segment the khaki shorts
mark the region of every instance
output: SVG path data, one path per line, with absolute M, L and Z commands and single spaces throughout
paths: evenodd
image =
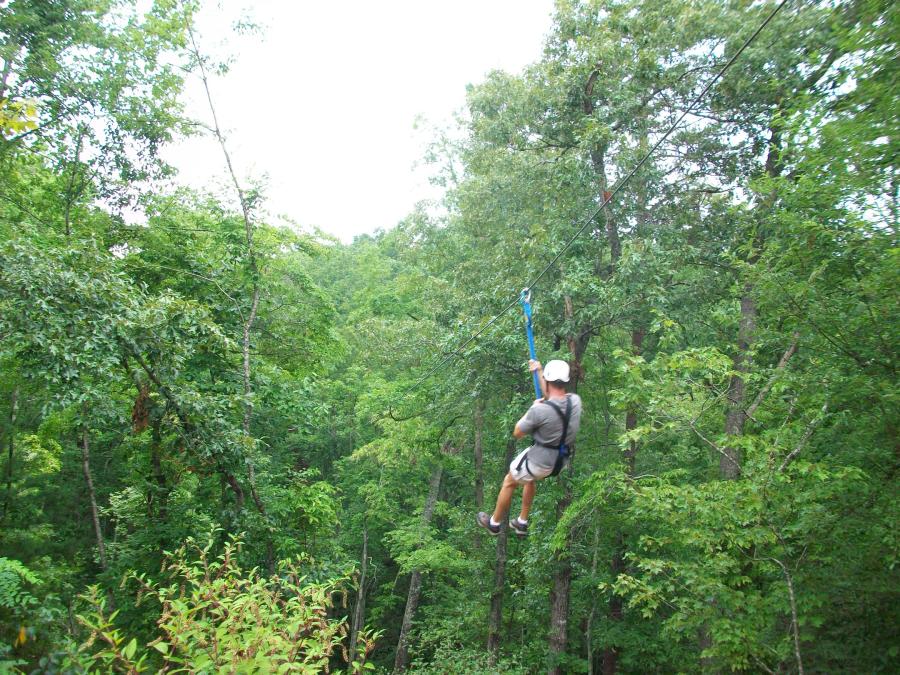
M 531 482 L 545 478 L 552 473 L 553 468 L 537 467 L 529 464 L 527 458 L 523 461 L 530 448 L 521 452 L 514 458 L 509 467 L 509 472 L 513 479 L 518 483 L 524 483 Z M 521 461 L 521 469 L 517 469 Z

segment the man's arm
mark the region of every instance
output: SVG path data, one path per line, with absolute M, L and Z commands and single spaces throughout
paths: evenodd
M 533 405 L 515 425 L 512 433 L 514 438 L 519 439 L 523 438 L 531 434 L 535 430 L 536 425 L 533 413 Z

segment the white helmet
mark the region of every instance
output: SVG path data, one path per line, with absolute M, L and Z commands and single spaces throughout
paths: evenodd
M 555 359 L 548 362 L 543 369 L 543 378 L 549 382 L 569 382 L 570 369 L 568 363 L 562 360 Z

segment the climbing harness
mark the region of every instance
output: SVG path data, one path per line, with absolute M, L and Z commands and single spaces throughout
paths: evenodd
M 565 412 L 562 411 L 559 405 L 547 399 L 541 402 L 545 404 L 550 405 L 561 418 L 563 426 L 560 442 L 556 447 L 558 453 L 551 476 L 557 476 L 563 468 L 566 459 L 570 457 L 570 448 L 566 442 L 567 438 L 569 424 L 571 416 L 572 406 L 571 396 L 567 394 Z
M 571 418 L 572 406 L 571 396 L 567 394 L 565 413 L 558 404 L 549 400 L 542 400 L 541 403 L 549 405 L 558 414 L 562 421 L 563 426 L 559 443 L 555 445 L 540 444 L 546 447 L 557 450 L 557 455 L 552 472 L 548 475 L 552 476 L 550 477 L 559 475 L 565 463 L 566 459 L 571 456 L 571 450 L 566 442 L 568 433 L 569 422 Z M 520 471 L 524 463 L 526 472 L 534 478 L 528 464 L 528 453 L 525 453 L 516 467 L 516 472 Z
M 536 360 L 536 354 L 533 331 L 532 321 L 531 292 L 529 288 L 526 288 L 521 291 L 519 301 L 522 307 L 525 318 L 525 324 L 530 356 L 530 360 Z M 536 371 L 532 371 L 535 394 L 535 399 L 542 399 L 542 394 L 540 384 L 539 377 Z

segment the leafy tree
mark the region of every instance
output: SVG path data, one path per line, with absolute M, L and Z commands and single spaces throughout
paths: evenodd
M 194 4 L 60 1 L 14 1 L 0 7 L 0 491 L 0 658 L 8 668 L 53 670 L 410 668 L 427 672 L 719 672 L 728 670 L 889 672 L 896 658 L 896 487 L 897 351 L 896 8 L 881 0 L 786 4 L 701 101 L 695 97 L 775 7 L 775 3 L 596 0 L 558 1 L 541 58 L 518 73 L 493 72 L 471 87 L 457 128 L 440 132 L 426 156 L 446 194 L 440 205 L 420 204 L 397 225 L 346 244 L 264 216 L 262 186 L 234 180 L 233 195 L 162 189 L 161 145 L 196 125 L 182 120 L 176 97 L 188 71 L 208 81 L 216 71 L 192 26 Z M 508 432 L 532 398 L 517 295 L 527 283 L 533 287 L 539 357 L 570 359 L 586 410 L 572 471 L 538 490 L 529 538 L 489 537 L 473 525 L 473 512 L 488 505 L 517 445 Z M 692 112 L 639 167 L 639 163 L 691 104 Z M 136 205 L 146 220 L 129 225 L 117 211 Z M 636 169 L 610 202 L 615 184 Z

